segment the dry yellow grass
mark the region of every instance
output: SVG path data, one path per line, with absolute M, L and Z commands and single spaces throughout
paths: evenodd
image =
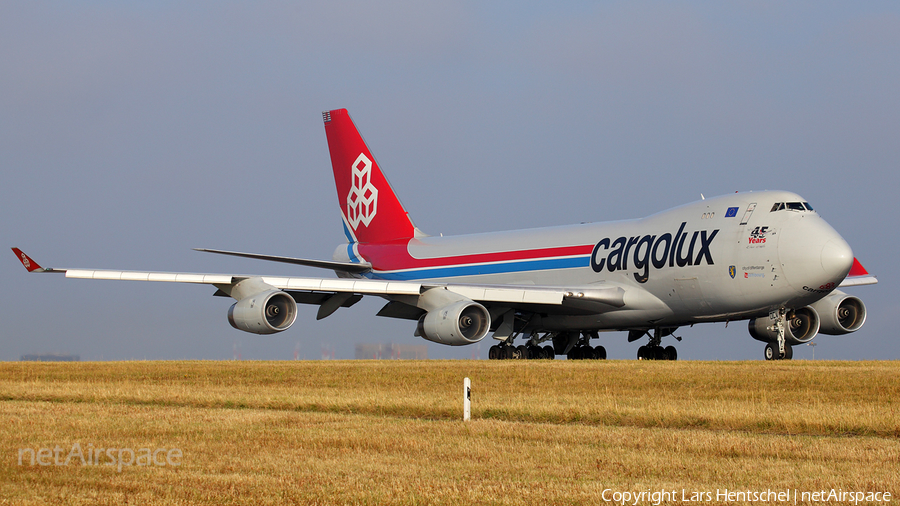
M 66 503 L 455 504 L 603 504 L 603 491 L 640 491 L 795 490 L 887 491 L 900 496 L 900 364 L 889 362 L 698 363 L 606 362 L 355 361 L 351 362 L 143 362 L 66 364 L 0 363 L 0 463 L 0 501 L 12 503 Z M 138 467 L 17 465 L 18 448 L 69 447 L 75 444 L 122 448 L 179 448 L 185 454 L 179 467 Z M 467 375 L 473 382 L 473 422 L 462 423 L 462 379 Z

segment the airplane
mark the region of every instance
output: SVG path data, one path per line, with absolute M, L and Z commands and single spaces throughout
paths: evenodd
M 489 359 L 606 359 L 603 345 L 591 346 L 602 331 L 626 331 L 628 342 L 649 339 L 637 349 L 637 359 L 677 360 L 677 348 L 661 344 L 679 328 L 699 323 L 747 320 L 750 336 L 765 343 L 766 360 L 791 359 L 793 346 L 810 342 L 818 333 L 838 335 L 859 331 L 867 318 L 864 302 L 838 288 L 878 283 L 855 258 L 849 244 L 799 195 L 785 191 L 741 192 L 697 201 L 639 219 L 455 236 L 429 236 L 414 225 L 345 108 L 322 112 L 346 241 L 336 247 L 331 261 L 207 249 L 201 251 L 334 270 L 336 278 L 43 268 L 18 248 L 12 249 L 29 272 L 64 273 L 67 278 L 212 284 L 216 295 L 236 299 L 228 311 L 228 320 L 235 329 L 258 334 L 272 334 L 288 330 L 297 318 L 297 303 L 318 305 L 318 320 L 371 295 L 387 300 L 377 315 L 416 321 L 415 335 L 436 343 L 453 346 L 477 344 L 490 333 L 496 342 L 489 350 Z

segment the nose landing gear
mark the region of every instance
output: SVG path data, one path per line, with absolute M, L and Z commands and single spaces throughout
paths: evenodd
M 765 359 L 768 360 L 792 360 L 792 347 L 788 345 L 785 345 L 785 353 L 780 355 L 778 351 L 778 347 L 777 343 L 768 343 L 765 348 Z
M 787 319 L 787 308 L 779 308 L 781 309 L 771 311 L 769 316 L 775 323 L 768 329 L 776 332 L 776 341 L 767 344 L 765 350 L 765 356 L 766 360 L 788 360 L 792 359 L 792 347 L 787 344 L 785 338 Z

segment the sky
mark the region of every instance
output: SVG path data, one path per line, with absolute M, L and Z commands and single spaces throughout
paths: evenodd
M 895 272 L 900 174 L 900 4 L 893 2 L 418 2 L 401 0 L 378 2 L 0 2 L 0 234 L 7 247 L 19 246 L 45 267 L 330 276 L 329 271 L 200 253 L 191 248 L 214 248 L 328 260 L 343 237 L 321 112 L 346 107 L 417 225 L 428 234 L 461 234 L 641 217 L 707 196 L 750 190 L 779 189 L 800 193 L 851 245 L 856 255 L 880 283 L 846 290 L 866 302 L 869 317 L 861 331 L 843 336 L 818 336 L 815 347 L 795 346 L 794 359 L 900 359 L 892 316 L 900 314 Z M 0 266 L 0 361 L 31 353 L 72 353 L 86 360 L 159 359 L 269 359 L 353 358 L 355 343 L 422 344 L 411 322 L 374 316 L 384 301 L 370 297 L 321 321 L 315 321 L 316 306 L 301 306 L 297 322 L 286 332 L 261 337 L 232 329 L 225 318 L 232 300 L 213 296 L 213 286 L 68 280 L 59 275 L 28 275 L 10 251 Z M 762 360 L 764 344 L 750 338 L 746 322 L 698 325 L 678 330 L 680 359 Z M 431 358 L 486 358 L 490 336 L 477 346 L 453 348 L 427 343 Z M 620 332 L 600 334 L 611 358 L 633 359 L 637 345 Z

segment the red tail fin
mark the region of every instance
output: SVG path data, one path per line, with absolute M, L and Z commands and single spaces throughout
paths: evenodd
M 869 275 L 868 271 L 864 268 L 857 258 L 854 257 L 853 263 L 850 271 L 848 275 L 850 277 L 865 276 Z
M 416 229 L 355 126 L 346 109 L 324 111 L 323 115 L 339 203 L 347 234 L 350 240 L 364 243 L 381 242 L 411 238 L 416 235 Z
M 855 257 L 849 273 L 850 274 L 838 285 L 841 287 L 874 284 L 878 282 L 876 277 L 870 274 Z

